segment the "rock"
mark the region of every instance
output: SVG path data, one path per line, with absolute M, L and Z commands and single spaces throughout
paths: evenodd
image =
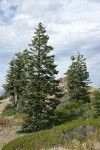
M 79 130 L 79 135 L 82 139 L 89 138 L 94 132 L 94 128 L 91 126 L 84 126 L 86 125 L 82 126 Z
M 94 132 L 94 130 L 95 132 L 94 127 L 90 126 L 84 126 L 86 125 L 83 126 L 76 129 L 72 129 L 66 132 L 63 132 L 62 139 L 65 140 L 71 140 L 72 138 L 85 139 L 89 138 Z

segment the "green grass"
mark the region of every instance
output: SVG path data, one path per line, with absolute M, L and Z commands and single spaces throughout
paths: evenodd
M 68 130 L 77 128 L 84 125 L 91 125 L 95 127 L 97 129 L 95 130 L 100 130 L 99 126 L 100 128 L 99 122 L 100 124 L 100 119 L 89 119 L 87 120 L 75 120 L 71 122 L 67 123 L 54 127 L 51 129 L 38 132 L 32 134 L 28 134 L 22 137 L 16 139 L 10 142 L 1 149 L 4 150 L 39 150 L 43 148 L 47 149 L 49 148 L 60 146 L 65 146 L 67 141 L 62 138 L 63 137 L 63 133 L 66 133 Z M 76 136 L 75 138 L 77 138 Z

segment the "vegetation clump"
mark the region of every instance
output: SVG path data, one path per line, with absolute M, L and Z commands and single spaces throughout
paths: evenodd
M 99 89 L 95 91 L 94 90 L 92 101 L 92 106 L 93 114 L 94 118 L 99 118 L 100 116 L 100 89 Z

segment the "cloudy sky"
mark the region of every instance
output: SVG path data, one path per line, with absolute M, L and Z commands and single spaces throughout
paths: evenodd
M 59 73 L 57 77 L 62 77 L 68 68 L 71 63 L 70 58 L 73 55 L 78 51 L 82 54 L 87 58 L 86 62 L 87 64 L 88 70 L 90 74 L 90 78 L 93 83 L 91 85 L 97 88 L 100 84 L 100 0 L 82 0 L 84 1 L 78 0 L 0 0 L 0 90 L 3 83 L 5 83 L 5 76 L 9 67 L 9 61 L 13 58 L 15 53 L 19 52 L 27 48 L 33 36 L 34 32 L 34 28 L 39 24 L 37 23 L 42 22 L 45 27 L 46 27 L 47 33 L 50 37 L 49 44 L 54 47 L 55 62 L 58 66 Z

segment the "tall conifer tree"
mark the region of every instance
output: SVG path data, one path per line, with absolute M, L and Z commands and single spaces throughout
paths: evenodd
M 54 55 L 50 55 L 49 53 L 54 49 L 50 46 L 48 46 L 48 42 L 49 38 L 47 34 L 46 36 L 46 31 L 42 24 L 40 22 L 37 29 L 35 29 L 35 34 L 32 40 L 32 42 L 33 43 L 29 44 L 30 48 L 29 53 L 30 51 L 30 55 L 28 64 L 27 68 L 28 72 L 28 79 L 29 83 L 28 83 L 26 88 L 26 92 L 23 97 L 26 101 L 26 107 L 25 109 L 28 114 L 28 116 L 23 124 L 23 129 L 21 129 L 25 132 L 29 132 L 38 131 L 43 129 L 50 128 L 54 123 L 56 118 L 55 115 L 55 110 L 58 104 L 59 104 L 58 97 L 62 96 L 61 95 L 61 91 L 58 87 L 59 82 L 55 79 L 55 75 L 59 73 L 58 72 L 56 69 L 57 64 L 56 66 L 54 63 Z
M 87 71 L 87 67 L 85 61 L 87 59 L 84 59 L 83 55 L 82 55 L 78 52 L 77 56 L 76 57 L 74 56 L 71 57 L 72 63 L 68 70 L 66 74 L 67 75 L 68 89 L 69 100 L 72 101 L 80 102 L 81 103 L 90 102 L 89 92 L 88 91 L 89 87 L 88 84 L 90 83 L 89 76 L 89 72 Z

